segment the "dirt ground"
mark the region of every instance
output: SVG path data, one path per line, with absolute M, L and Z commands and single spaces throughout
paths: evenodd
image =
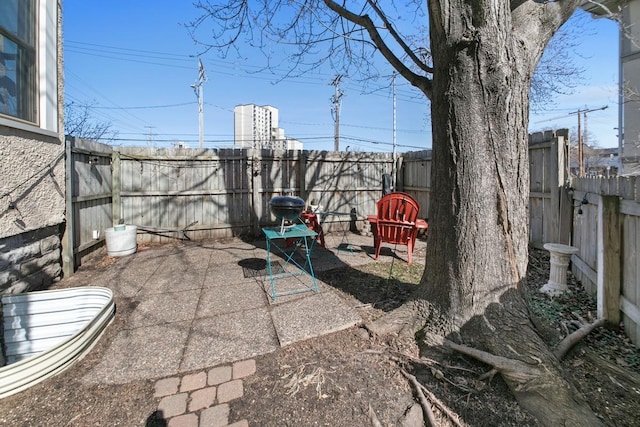
M 402 368 L 414 375 L 450 412 L 460 425 L 477 426 L 537 426 L 536 422 L 520 408 L 498 375 L 490 381 L 481 381 L 477 378 L 490 368 L 461 355 L 428 348 L 418 349 L 415 342 L 383 341 L 370 337 L 364 329 L 355 327 L 347 330 L 296 344 L 256 358 L 257 374 L 245 379 L 244 398 L 232 402 L 230 419 L 248 419 L 250 426 L 360 426 L 375 425 L 374 417 L 384 426 L 401 425 L 402 416 L 416 400 L 411 384 L 401 372 Z M 0 401 L 0 426 L 157 426 L 150 419 L 159 402 L 153 395 L 153 381 L 143 381 L 117 386 L 88 386 L 79 380 L 99 361 L 130 310 L 126 300 L 116 300 L 119 315 L 90 354 L 63 373 L 23 392 Z M 602 328 L 595 331 L 572 349 L 563 362 L 565 376 L 584 394 L 595 412 L 607 426 L 638 426 L 640 410 L 640 351 L 634 347 L 620 330 Z M 401 304 L 419 280 L 423 267 L 418 264 L 408 267 L 403 261 L 390 264 L 379 263 L 327 272 L 321 279 L 337 288 L 341 295 L 355 305 L 366 320 L 374 319 Z M 569 280 L 571 293 L 553 300 L 536 292 L 548 279 L 548 259 L 546 252 L 533 250 L 531 254 L 528 282 L 531 290 L 530 307 L 549 344 L 554 346 L 566 332 L 564 326 L 578 314 L 588 320 L 596 306 L 570 275 Z M 433 406 L 439 426 L 455 425 L 443 411 Z

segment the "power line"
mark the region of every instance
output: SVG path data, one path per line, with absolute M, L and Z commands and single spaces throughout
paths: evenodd
M 178 61 L 185 62 L 193 60 L 193 56 L 189 55 L 134 49 L 72 41 L 65 41 L 65 45 L 72 44 L 66 50 L 68 52 L 130 62 L 186 69 L 192 69 L 187 65 L 182 66 L 168 63 L 145 61 L 138 59 L 140 57 L 170 61 Z M 321 85 L 326 79 L 326 75 L 318 74 L 317 76 L 303 75 L 292 78 L 287 78 L 289 71 L 276 68 L 267 68 L 244 63 L 233 63 L 209 60 L 203 61 L 215 68 L 221 68 L 234 71 L 232 72 L 216 71 L 217 74 L 271 81 L 280 81 L 286 78 L 288 83 L 309 84 Z M 411 91 L 398 91 L 398 95 L 402 95 L 403 102 L 418 103 L 422 95 L 418 90 L 410 86 Z M 377 93 L 386 86 L 373 87 L 372 91 L 364 91 L 362 87 L 351 84 L 347 86 L 354 88 L 364 94 L 389 98 L 389 96 Z M 84 48 L 83 45 L 100 48 L 99 50 Z M 262 75 L 263 72 L 268 72 L 267 76 Z M 245 73 L 239 75 L 238 70 Z M 123 55 L 121 57 L 112 55 Z
M 112 110 L 119 109 L 123 110 L 142 109 L 151 109 L 166 108 L 170 108 L 184 106 L 197 104 L 197 101 L 190 101 L 192 102 L 187 102 L 172 104 L 161 105 L 145 106 L 135 106 L 117 107 L 95 106 L 91 107 L 92 109 L 107 110 Z
M 180 65 L 184 62 L 193 60 L 193 56 L 182 54 L 141 49 L 136 49 L 66 40 L 65 45 L 73 54 L 91 55 L 115 60 L 147 63 L 152 65 L 191 69 L 191 67 Z M 222 61 L 206 60 L 204 64 L 212 64 L 215 73 L 237 77 L 300 84 L 311 84 L 316 85 L 323 84 L 326 74 L 315 72 L 310 75 L 303 75 L 290 79 L 286 77 L 290 70 L 280 70 L 276 68 L 257 66 L 251 64 Z M 166 108 L 176 108 L 195 104 L 195 102 L 156 105 L 120 106 L 99 92 L 81 79 L 69 69 L 70 62 L 67 62 L 66 73 L 91 90 L 97 93 L 112 106 L 91 106 L 91 109 L 115 122 L 122 123 L 118 126 L 136 130 L 137 126 L 127 123 L 122 119 L 104 114 L 109 111 L 117 112 L 122 117 L 127 116 L 147 126 L 152 124 L 133 114 L 134 110 L 147 110 Z M 350 84 L 345 85 L 367 95 L 379 96 L 389 99 L 390 93 L 384 93 L 382 89 L 388 89 L 389 86 L 382 85 L 378 87 L 370 85 L 371 91 L 366 90 L 366 86 Z M 409 91 L 396 91 L 396 96 L 405 102 L 423 105 L 428 101 L 421 102 L 417 100 L 423 95 L 411 86 Z M 389 129 L 371 126 L 342 123 L 342 127 L 350 127 L 363 129 L 388 131 Z M 416 130 L 400 129 L 396 131 L 407 133 L 428 133 L 428 130 Z M 333 124 L 339 126 L 339 114 L 340 104 L 336 110 L 338 121 Z M 334 144 L 339 141 L 339 132 L 334 137 Z M 322 124 L 310 123 L 306 126 L 325 126 Z M 141 57 L 158 61 L 140 61 Z M 219 106 L 214 106 L 227 111 L 232 111 Z M 155 135 L 162 135 L 162 132 L 154 132 Z M 301 123 L 289 122 L 283 119 L 283 123 Z M 75 98 L 67 95 L 70 100 Z M 402 98 L 397 95 L 403 94 Z

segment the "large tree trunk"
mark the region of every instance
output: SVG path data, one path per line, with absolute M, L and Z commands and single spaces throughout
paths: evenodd
M 598 425 L 599 421 L 575 389 L 562 379 L 558 361 L 537 334 L 531 322 L 519 287 L 525 278 L 528 256 L 528 218 L 529 170 L 527 133 L 530 77 L 545 42 L 533 51 L 529 41 L 520 39 L 512 24 L 509 2 L 475 2 L 470 5 L 460 0 L 430 2 L 431 40 L 434 68 L 432 96 L 433 159 L 430 222 L 425 274 L 414 300 L 377 325 L 382 332 L 389 326 L 403 325 L 405 332 L 414 332 L 429 319 L 438 321 L 438 328 L 452 340 L 516 362 L 513 369 L 500 370 L 521 405 L 539 419 L 543 425 Z

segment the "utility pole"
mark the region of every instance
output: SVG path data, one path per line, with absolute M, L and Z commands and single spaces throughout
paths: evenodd
M 203 149 L 204 135 L 204 112 L 203 89 L 203 85 L 207 80 L 204 67 L 199 57 L 198 60 L 198 80 L 191 87 L 194 91 L 198 99 L 199 121 L 199 147 Z
M 340 103 L 343 93 L 339 88 L 340 81 L 344 75 L 338 74 L 333 80 L 330 84 L 335 87 L 335 92 L 331 99 L 332 104 L 333 102 L 332 112 L 334 120 L 334 151 L 339 151 L 339 131 L 340 109 Z
M 396 149 L 397 145 L 396 136 L 396 72 L 394 71 L 392 75 L 393 99 L 393 135 L 392 168 L 392 187 L 394 191 L 396 191 L 397 175 L 397 154 Z
M 584 144 L 583 135 L 581 129 L 581 120 L 580 116 L 581 112 L 584 116 L 585 126 L 585 137 L 587 132 L 587 113 L 597 111 L 603 110 L 608 108 L 608 106 L 603 106 L 603 107 L 592 109 L 579 109 L 576 111 L 568 114 L 577 114 L 578 118 L 578 158 L 579 170 L 578 177 L 583 178 L 585 174 L 584 165 Z
M 582 133 L 581 128 L 580 110 L 579 109 L 577 114 L 578 120 L 578 162 L 579 168 L 578 175 L 580 178 L 584 177 L 584 169 L 583 146 L 583 137 Z
M 153 135 L 153 128 L 155 128 L 155 126 L 146 126 L 144 127 L 149 129 L 149 146 L 152 147 L 154 146 Z

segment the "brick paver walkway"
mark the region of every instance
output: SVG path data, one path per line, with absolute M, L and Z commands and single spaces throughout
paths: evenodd
M 242 379 L 254 374 L 256 370 L 255 359 L 249 359 L 231 364 L 214 367 L 208 370 L 158 380 L 155 385 L 155 397 L 160 398 L 157 412 L 157 416 L 166 421 L 168 427 L 249 427 L 248 421 L 243 419 L 232 423 L 229 422 L 229 402 L 243 397 L 244 392 Z

